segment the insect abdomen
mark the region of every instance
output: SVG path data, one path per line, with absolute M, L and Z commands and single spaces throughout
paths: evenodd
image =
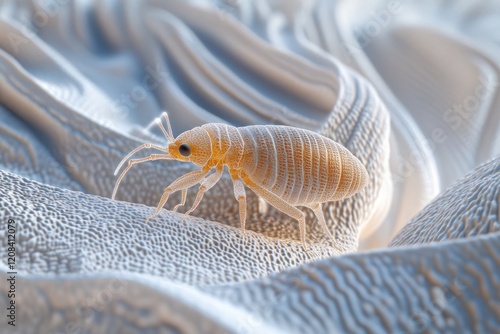
M 367 184 L 367 174 L 365 169 L 356 157 L 351 154 L 346 148 L 327 138 L 310 131 L 286 126 L 250 126 L 238 129 L 245 143 L 245 150 L 242 165 L 243 169 L 251 180 L 293 205 L 305 205 L 342 199 L 351 196 Z

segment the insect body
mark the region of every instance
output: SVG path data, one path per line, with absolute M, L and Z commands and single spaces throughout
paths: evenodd
M 124 163 L 136 152 L 145 148 L 155 148 L 164 154 L 153 154 L 145 158 L 129 160 L 127 168 L 122 172 L 117 181 L 112 196 L 113 200 L 124 174 L 135 164 L 151 160 L 170 159 L 191 162 L 202 168 L 182 176 L 174 181 L 165 189 L 155 212 L 147 218 L 147 222 L 158 214 L 172 193 L 182 190 L 182 201 L 174 210 L 185 203 L 188 188 L 201 183 L 192 208 L 185 213 L 190 214 L 199 204 L 205 192 L 215 185 L 222 176 L 224 166 L 227 166 L 233 182 L 235 196 L 239 203 L 241 229 L 245 230 L 246 208 L 246 195 L 244 186 L 246 186 L 279 210 L 298 220 L 300 229 L 301 241 L 305 246 L 305 213 L 296 207 L 301 206 L 310 208 L 315 214 L 326 234 L 331 237 L 324 218 L 321 203 L 347 198 L 362 189 L 369 182 L 366 170 L 359 160 L 345 148 L 332 140 L 311 131 L 287 126 L 265 126 L 259 125 L 236 128 L 225 124 L 211 123 L 186 131 L 174 139 L 167 113 L 162 113 L 168 125 L 168 133 L 159 119 L 155 120 L 170 143 L 166 147 L 150 144 L 143 144 L 128 154 L 117 167 L 115 175 Z M 214 169 L 214 173 L 207 175 Z

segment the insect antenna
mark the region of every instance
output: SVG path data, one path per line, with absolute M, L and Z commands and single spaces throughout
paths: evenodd
M 161 118 L 156 118 L 155 120 L 156 124 L 160 127 L 163 133 L 169 142 L 173 142 L 175 139 L 173 135 L 172 129 L 171 126 L 167 112 L 162 112 L 161 117 L 162 115 L 165 119 L 167 124 L 168 132 L 165 129 L 162 123 Z
M 161 160 L 159 159 L 167 160 L 172 159 L 168 153 L 168 147 L 164 147 L 157 145 L 149 143 L 145 143 L 137 147 L 124 157 L 118 165 L 114 172 L 115 177 L 119 171 L 122 167 L 125 162 L 131 158 L 134 154 L 143 149 L 148 149 L 153 148 L 168 154 L 153 154 L 147 157 L 139 159 L 134 159 L 129 161 L 129 165 L 125 169 L 120 175 L 117 180 L 114 188 L 113 193 L 111 198 L 114 199 L 118 188 L 121 181 L 130 168 L 135 164 L 155 160 Z M 155 119 L 156 124 L 160 127 L 168 142 L 172 142 L 175 141 L 172 130 L 168 115 L 166 112 L 162 112 L 161 116 L 165 118 L 167 125 L 168 133 L 159 117 Z
M 160 145 L 155 145 L 150 143 L 146 143 L 137 147 L 137 148 L 133 150 L 123 158 L 117 167 L 114 172 L 115 177 L 116 175 L 126 161 L 133 155 L 139 151 L 143 149 L 147 149 L 151 148 L 159 150 L 163 152 L 167 152 L 168 154 L 168 148 L 159 146 Z
M 172 159 L 170 155 L 168 154 L 151 154 L 150 156 L 138 159 L 134 159 L 130 160 L 128 165 L 123 171 L 118 178 L 115 185 L 111 198 L 114 199 L 115 196 L 118 188 L 121 181 L 125 175 L 133 165 L 149 161 L 160 160 L 167 160 Z

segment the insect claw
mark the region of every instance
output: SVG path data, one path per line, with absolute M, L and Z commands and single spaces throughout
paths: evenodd
M 185 213 L 184 215 L 183 213 L 183 216 L 181 220 L 181 223 L 185 223 L 184 222 L 189 216 L 189 215 Z
M 148 224 L 150 220 L 154 218 L 154 217 L 157 215 L 153 214 L 147 217 L 145 222 L 147 223 L 145 224 Z

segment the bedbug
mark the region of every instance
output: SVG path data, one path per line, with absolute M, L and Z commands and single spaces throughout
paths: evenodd
M 157 149 L 164 154 L 152 154 L 145 158 L 129 160 L 127 166 L 117 179 L 112 196 L 114 198 L 122 178 L 134 164 L 155 160 L 168 159 L 193 163 L 202 168 L 179 177 L 166 188 L 154 213 L 147 218 L 147 222 L 159 213 L 173 192 L 182 191 L 181 203 L 174 207 L 173 211 L 185 204 L 188 188 L 200 183 L 197 195 L 192 206 L 185 214 L 189 215 L 199 204 L 205 193 L 219 181 L 226 165 L 233 182 L 235 197 L 239 203 L 240 223 L 243 234 L 245 230 L 246 210 L 246 198 L 245 185 L 275 208 L 298 220 L 301 240 L 304 246 L 306 233 L 305 214 L 298 206 L 310 208 L 314 213 L 326 234 L 333 239 L 325 221 L 321 203 L 347 198 L 360 190 L 368 183 L 368 173 L 359 160 L 343 146 L 330 139 L 311 131 L 294 127 L 273 125 L 257 125 L 237 128 L 226 124 L 210 123 L 184 132 L 174 139 L 167 112 L 161 113 L 166 121 L 168 132 L 164 127 L 161 118 L 154 119 L 169 142 L 166 147 L 148 143 L 141 145 L 132 151 L 120 162 L 115 171 L 115 176 L 126 161 L 134 154 L 143 149 Z M 215 172 L 209 175 L 214 168 Z

